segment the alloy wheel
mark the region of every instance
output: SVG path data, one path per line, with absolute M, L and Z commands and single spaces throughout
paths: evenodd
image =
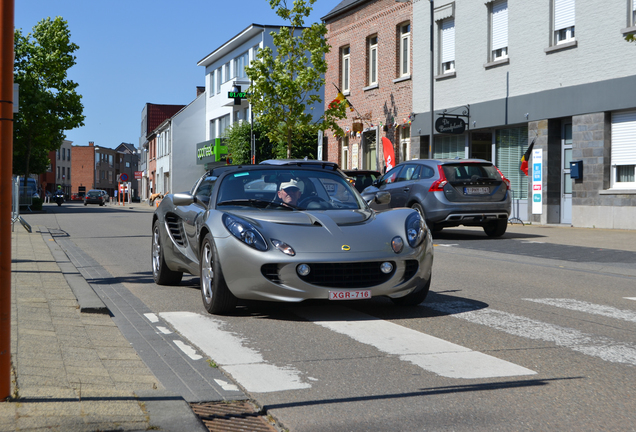
M 212 286 L 214 278 L 213 262 L 212 255 L 212 251 L 210 243 L 205 243 L 204 246 L 202 256 L 201 279 L 201 288 L 207 304 L 211 303 L 213 295 L 213 291 Z

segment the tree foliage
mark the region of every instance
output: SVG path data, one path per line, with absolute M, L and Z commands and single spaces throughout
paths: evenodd
M 14 174 L 26 176 L 32 173 L 37 174 L 44 173 L 50 163 L 48 153 L 59 148 L 65 138 L 64 131 L 83 126 L 84 117 L 81 96 L 76 91 L 78 84 L 67 78 L 67 72 L 76 62 L 76 58 L 73 54 L 79 47 L 70 41 L 70 31 L 66 21 L 60 17 L 43 19 L 34 26 L 31 34 L 23 35 L 20 28 L 15 30 L 15 49 L 14 82 L 19 84 L 19 112 L 14 115 L 14 143 L 13 170 Z
M 308 27 L 304 27 L 304 21 L 309 15 L 316 0 L 293 0 L 293 6 L 289 9 L 287 0 L 269 0 L 271 8 L 276 10 L 277 15 L 288 23 L 286 27 L 281 27 L 279 31 L 271 33 L 276 52 L 269 47 L 265 47 L 258 52 L 257 59 L 245 70 L 251 81 L 249 100 L 257 120 L 263 125 L 270 141 L 283 148 L 284 155 L 289 158 L 293 156 L 295 143 L 305 140 L 307 136 L 313 136 L 316 147 L 318 130 L 332 129 L 337 134 L 344 133 L 335 121 L 346 117 L 346 104 L 331 104 L 317 120 L 313 119 L 312 109 L 316 106 L 322 106 L 323 102 L 320 93 L 325 84 L 324 74 L 328 71 L 325 56 L 331 48 L 325 39 L 327 29 L 325 23 L 314 23 Z
M 235 122 L 225 130 L 226 143 L 233 164 L 251 164 L 251 147 L 250 143 L 251 131 L 251 127 L 249 123 L 245 122 Z M 264 160 L 270 159 L 275 157 L 272 145 L 264 131 L 263 125 L 255 121 L 253 130 L 256 150 L 255 161 L 257 164 Z
M 631 42 L 636 42 L 636 34 L 629 34 L 625 36 L 626 41 Z

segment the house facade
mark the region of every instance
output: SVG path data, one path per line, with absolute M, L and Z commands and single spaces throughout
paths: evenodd
M 624 35 L 636 32 L 634 0 L 607 1 L 601 8 L 594 0 L 552 0 L 541 2 L 524 2 L 517 0 L 472 1 L 468 0 L 435 0 L 431 11 L 431 2 L 413 2 L 414 27 L 425 30 L 413 34 L 414 63 L 413 104 L 414 118 L 411 127 L 411 149 L 419 157 L 476 157 L 493 161 L 511 181 L 515 198 L 513 209 L 521 219 L 544 224 L 559 223 L 582 227 L 636 229 L 636 68 L 635 46 L 624 40 Z M 441 117 L 463 119 L 467 125 L 459 134 L 438 133 L 433 125 Z M 521 157 L 534 140 L 528 177 L 519 170 Z M 428 28 L 433 23 L 433 44 Z
M 338 122 L 345 133 L 345 137 L 336 137 L 331 130 L 326 133 L 327 150 L 323 152 L 323 159 L 338 162 L 344 169 L 368 169 L 382 171 L 386 165 L 383 152 L 382 139 L 387 138 L 391 144 L 395 158 L 389 165 L 413 158 L 410 144 L 413 95 L 413 53 L 411 41 L 413 32 L 412 3 L 392 0 L 344 0 L 323 18 L 328 30 L 326 38 L 331 46 L 331 52 L 327 54 L 328 71 L 326 75 L 325 108 L 336 98 L 339 89 L 353 108 L 348 110 L 347 118 Z

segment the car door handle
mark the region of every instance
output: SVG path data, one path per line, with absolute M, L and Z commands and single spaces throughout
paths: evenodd
M 405 192 L 407 192 L 411 189 L 408 187 L 407 187 L 403 188 L 404 193 Z

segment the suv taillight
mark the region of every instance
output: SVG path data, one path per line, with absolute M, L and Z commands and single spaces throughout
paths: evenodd
M 500 170 L 495 166 L 495 167 L 500 175 L 502 179 L 506 184 L 507 186 L 507 190 L 510 190 L 511 188 L 511 184 L 510 180 L 506 178 Z
M 439 175 L 440 173 L 440 178 L 433 183 L 429 189 L 429 192 L 442 191 L 443 191 L 444 186 L 448 183 L 444 173 L 442 165 L 438 165 Z

